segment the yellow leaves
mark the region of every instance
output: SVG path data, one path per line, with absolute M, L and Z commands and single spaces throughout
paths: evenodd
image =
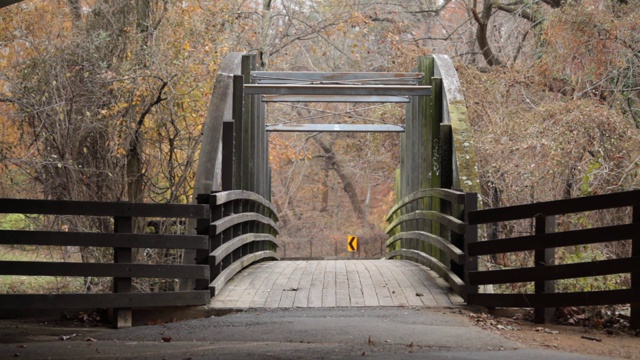
M 121 103 L 113 104 L 109 107 L 107 109 L 103 109 L 99 110 L 99 114 L 100 113 L 102 118 L 109 118 L 121 113 L 131 106 L 136 105 L 133 103 L 123 102 L 119 102 Z
M 185 41 L 182 46 L 182 49 L 185 51 L 189 51 L 191 50 L 191 46 L 189 42 L 187 41 Z

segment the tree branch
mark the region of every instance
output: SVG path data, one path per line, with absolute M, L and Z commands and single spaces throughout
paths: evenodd
M 501 3 L 498 3 L 496 7 L 499 10 L 507 13 L 516 15 L 524 19 L 530 21 L 533 25 L 531 26 L 537 26 L 541 23 L 541 19 L 532 13 L 526 10 L 521 7 L 514 8 Z

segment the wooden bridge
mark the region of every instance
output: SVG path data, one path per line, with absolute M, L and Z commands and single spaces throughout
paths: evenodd
M 0 261 L 0 275 L 105 277 L 113 278 L 113 293 L 93 294 L 0 294 L 0 310 L 102 307 L 115 309 L 118 326 L 131 325 L 132 309 L 144 307 L 207 305 L 226 307 L 440 306 L 465 303 L 494 307 L 534 307 L 537 322 L 545 322 L 556 306 L 619 304 L 631 304 L 631 325 L 640 329 L 640 191 L 604 195 L 496 209 L 478 210 L 479 185 L 466 111 L 453 64 L 446 56 L 421 57 L 414 73 L 272 73 L 257 71 L 255 56 L 231 54 L 221 66 L 203 133 L 204 138 L 196 178 L 197 205 L 114 203 L 0 199 L 0 212 L 9 213 L 108 217 L 113 224 L 113 233 L 96 233 L 0 230 L 0 244 L 108 247 L 114 250 L 113 264 Z M 397 180 L 397 204 L 389 211 L 385 260 L 349 261 L 278 261 L 278 217 L 270 200 L 270 174 L 268 163 L 267 131 L 391 131 L 401 133 L 401 162 Z M 266 126 L 264 116 L 266 102 L 325 102 L 350 102 L 407 103 L 405 125 L 345 124 L 289 126 Z M 628 258 L 573 264 L 555 264 L 554 248 L 559 247 L 629 239 L 633 248 Z M 555 217 L 559 215 L 623 207 L 632 208 L 631 222 L 602 228 L 555 232 Z M 555 293 L 555 280 L 624 273 L 631 274 L 630 287 L 606 291 Z M 193 235 L 134 234 L 132 224 L 139 218 L 186 218 Z M 524 236 L 480 242 L 478 225 L 527 219 L 535 222 L 535 232 Z M 535 266 L 494 270 L 478 268 L 478 258 L 517 251 L 532 252 Z M 184 264 L 133 264 L 132 248 L 183 249 Z M 132 278 L 182 279 L 180 291 L 145 293 L 133 291 Z M 479 286 L 483 285 L 532 282 L 534 291 L 514 294 L 480 293 Z
M 462 305 L 463 299 L 451 291 L 447 284 L 427 268 L 413 262 L 405 261 L 371 260 L 298 260 L 292 261 L 265 262 L 253 266 L 235 276 L 211 302 L 211 307 L 241 309 L 246 308 L 339 307 L 392 306 L 445 306 Z

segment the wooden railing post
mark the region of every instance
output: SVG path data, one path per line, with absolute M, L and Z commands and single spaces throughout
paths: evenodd
M 470 243 L 474 243 L 478 241 L 478 225 L 471 225 L 469 219 L 469 213 L 478 209 L 478 193 L 465 193 L 464 216 L 463 216 L 466 227 L 464 238 L 464 252 L 467 256 L 465 264 L 464 275 L 464 282 L 466 286 L 466 292 L 463 296 L 468 304 L 468 294 L 473 294 L 478 293 L 478 287 L 470 285 L 469 276 L 469 272 L 476 271 L 478 270 L 478 261 L 477 257 L 468 256 L 468 246 Z
M 639 302 L 631 303 L 631 309 L 630 307 L 631 314 L 630 325 L 632 329 L 640 329 L 640 300 Z M 635 261 L 640 261 L 640 234 L 636 233 L 631 241 L 631 256 L 637 260 Z M 631 272 L 631 289 L 633 290 L 640 291 L 640 271 Z M 640 224 L 640 204 L 635 204 L 632 209 L 632 224 Z
M 237 200 L 229 203 L 223 204 L 220 210 L 220 219 L 237 213 L 235 208 L 235 204 L 239 201 Z M 225 230 L 221 233 L 222 239 L 221 244 L 230 241 L 239 235 L 234 234 L 235 229 L 241 227 L 237 225 Z M 219 272 L 223 271 L 239 258 L 236 254 L 226 258 L 218 264 L 218 268 Z M 212 276 L 212 280 L 214 279 Z
M 555 216 L 546 216 L 543 214 L 539 214 L 535 216 L 535 234 L 538 235 L 555 232 L 556 220 Z M 534 257 L 535 267 L 551 265 L 555 262 L 555 248 L 534 249 Z M 548 308 L 537 306 L 534 307 L 534 322 L 542 324 L 553 321 L 555 308 Z M 555 293 L 555 281 L 542 281 L 535 281 L 535 296 L 547 293 Z
M 196 255 L 195 264 L 202 265 L 209 264 L 209 257 L 212 247 L 212 233 L 213 229 L 211 224 L 215 215 L 211 209 L 209 218 L 196 219 L 196 231 L 198 235 L 208 235 L 208 245 L 207 249 L 202 249 L 196 250 Z M 211 205 L 211 194 L 197 194 L 196 200 L 199 205 Z M 210 279 L 196 279 L 195 284 L 195 290 L 204 290 L 208 289 Z
M 205 205 L 209 205 L 209 218 L 197 219 L 197 226 L 196 230 L 199 235 L 207 235 L 209 238 L 207 249 L 196 250 L 196 264 L 201 265 L 209 265 L 209 279 L 200 279 L 196 280 L 196 290 L 207 290 L 211 281 L 215 278 L 214 266 L 211 262 L 209 255 L 218 245 L 218 241 L 214 227 L 210 225 L 216 220 L 222 218 L 218 210 L 219 207 L 215 205 L 215 199 L 212 192 L 211 194 L 198 194 L 197 196 L 198 204 Z
M 132 308 L 116 308 L 114 311 L 114 321 L 117 328 L 126 328 L 132 326 Z M 114 217 L 114 233 L 133 233 L 133 222 L 131 217 Z M 113 279 L 113 293 L 129 293 L 132 289 L 132 277 L 122 278 L 117 277 Z M 114 263 L 132 263 L 132 248 L 114 248 Z

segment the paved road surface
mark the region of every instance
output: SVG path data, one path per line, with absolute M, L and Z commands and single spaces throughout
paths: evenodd
M 521 360 L 564 359 L 594 359 L 598 358 L 565 353 L 533 349 L 524 349 L 520 345 L 471 325 L 468 319 L 453 308 L 408 308 L 379 307 L 375 308 L 342 308 L 256 309 L 224 316 L 205 318 L 174 323 L 117 330 L 105 329 L 96 330 L 50 329 L 48 334 L 39 329 L 40 335 L 17 334 L 21 330 L 0 326 L 0 359 L 204 359 L 515 359 Z M 66 341 L 57 340 L 63 331 L 67 333 L 83 333 Z M 89 337 L 98 341 L 85 341 Z M 171 342 L 163 342 L 163 337 Z

